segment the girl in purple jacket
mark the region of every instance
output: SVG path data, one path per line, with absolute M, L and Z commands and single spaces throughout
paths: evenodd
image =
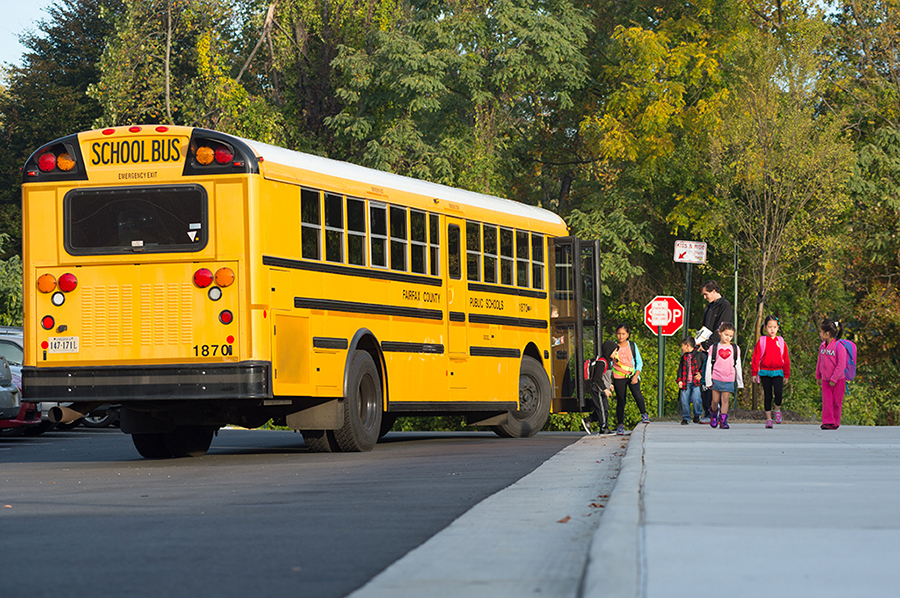
M 815 374 L 816 380 L 820 381 L 822 389 L 822 419 L 821 430 L 836 430 L 840 424 L 843 399 L 846 389 L 845 371 L 848 359 L 847 349 L 838 341 L 843 331 L 840 323 L 826 318 L 821 324 L 819 334 L 823 342 L 820 346 Z

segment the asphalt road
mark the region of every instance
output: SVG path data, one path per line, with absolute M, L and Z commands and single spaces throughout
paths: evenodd
M 300 435 L 289 432 L 222 430 L 204 458 L 155 461 L 140 459 L 128 437 L 115 430 L 78 430 L 28 438 L 0 438 L 0 565 L 3 597 L 69 596 L 74 597 L 204 596 L 339 597 L 347 595 L 485 498 L 519 480 L 563 448 L 584 436 L 576 433 L 543 433 L 532 439 L 501 439 L 490 433 L 392 433 L 369 454 L 314 454 L 306 451 Z

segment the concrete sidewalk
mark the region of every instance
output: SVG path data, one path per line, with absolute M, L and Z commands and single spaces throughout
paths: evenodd
M 581 595 L 588 598 L 627 597 L 709 597 L 809 596 L 817 598 L 859 596 L 900 596 L 900 428 L 842 427 L 836 431 L 824 431 L 813 425 L 780 425 L 768 430 L 761 424 L 733 424 L 730 430 L 711 429 L 707 426 L 654 423 L 635 428 L 614 490 L 592 543 Z

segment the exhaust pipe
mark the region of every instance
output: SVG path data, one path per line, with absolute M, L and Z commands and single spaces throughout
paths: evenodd
M 51 408 L 48 412 L 48 419 L 53 423 L 59 423 L 66 424 L 78 420 L 104 403 L 98 402 L 88 402 L 86 403 L 74 403 L 69 406 L 56 406 Z

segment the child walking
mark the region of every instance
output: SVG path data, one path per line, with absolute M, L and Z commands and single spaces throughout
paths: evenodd
M 701 374 L 703 367 L 703 354 L 696 350 L 696 343 L 693 337 L 688 336 L 683 339 L 681 346 L 682 354 L 677 373 L 677 380 L 680 391 L 680 397 L 682 409 L 682 425 L 688 425 L 691 418 L 691 407 L 693 407 L 693 423 L 699 423 L 703 412 L 700 388 L 701 384 Z
M 821 430 L 836 430 L 840 425 L 843 398 L 846 390 L 845 370 L 847 365 L 848 357 L 847 349 L 838 341 L 843 333 L 841 323 L 826 318 L 821 324 L 819 334 L 822 341 L 819 352 L 815 374 L 815 379 L 821 383 L 822 391 L 822 421 Z
M 613 355 L 613 384 L 616 396 L 617 434 L 624 435 L 624 417 L 626 394 L 626 388 L 630 390 L 640 412 L 642 423 L 649 423 L 649 417 L 646 411 L 645 401 L 640 388 L 640 373 L 643 365 L 640 353 L 635 343 L 629 340 L 631 329 L 627 324 L 621 323 L 616 326 L 617 347 Z
M 710 425 L 714 428 L 719 426 L 723 429 L 729 429 L 728 419 L 729 397 L 735 390 L 743 387 L 742 374 L 740 364 L 740 351 L 738 346 L 732 343 L 736 331 L 734 325 L 729 322 L 723 322 L 719 327 L 718 332 L 720 336 L 719 342 L 710 347 L 705 370 L 705 384 L 712 390 L 712 398 L 710 412 Z M 721 414 L 718 413 L 721 403 Z
M 784 383 L 788 381 L 790 374 L 790 361 L 788 351 L 784 339 L 778 335 L 780 325 L 777 317 L 773 315 L 768 315 L 765 320 L 761 332 L 761 336 L 753 351 L 751 363 L 751 373 L 753 381 L 762 384 L 764 392 L 764 402 L 766 417 L 765 428 L 773 428 L 773 400 L 774 402 L 774 424 L 782 424 L 782 416 L 781 409 Z

